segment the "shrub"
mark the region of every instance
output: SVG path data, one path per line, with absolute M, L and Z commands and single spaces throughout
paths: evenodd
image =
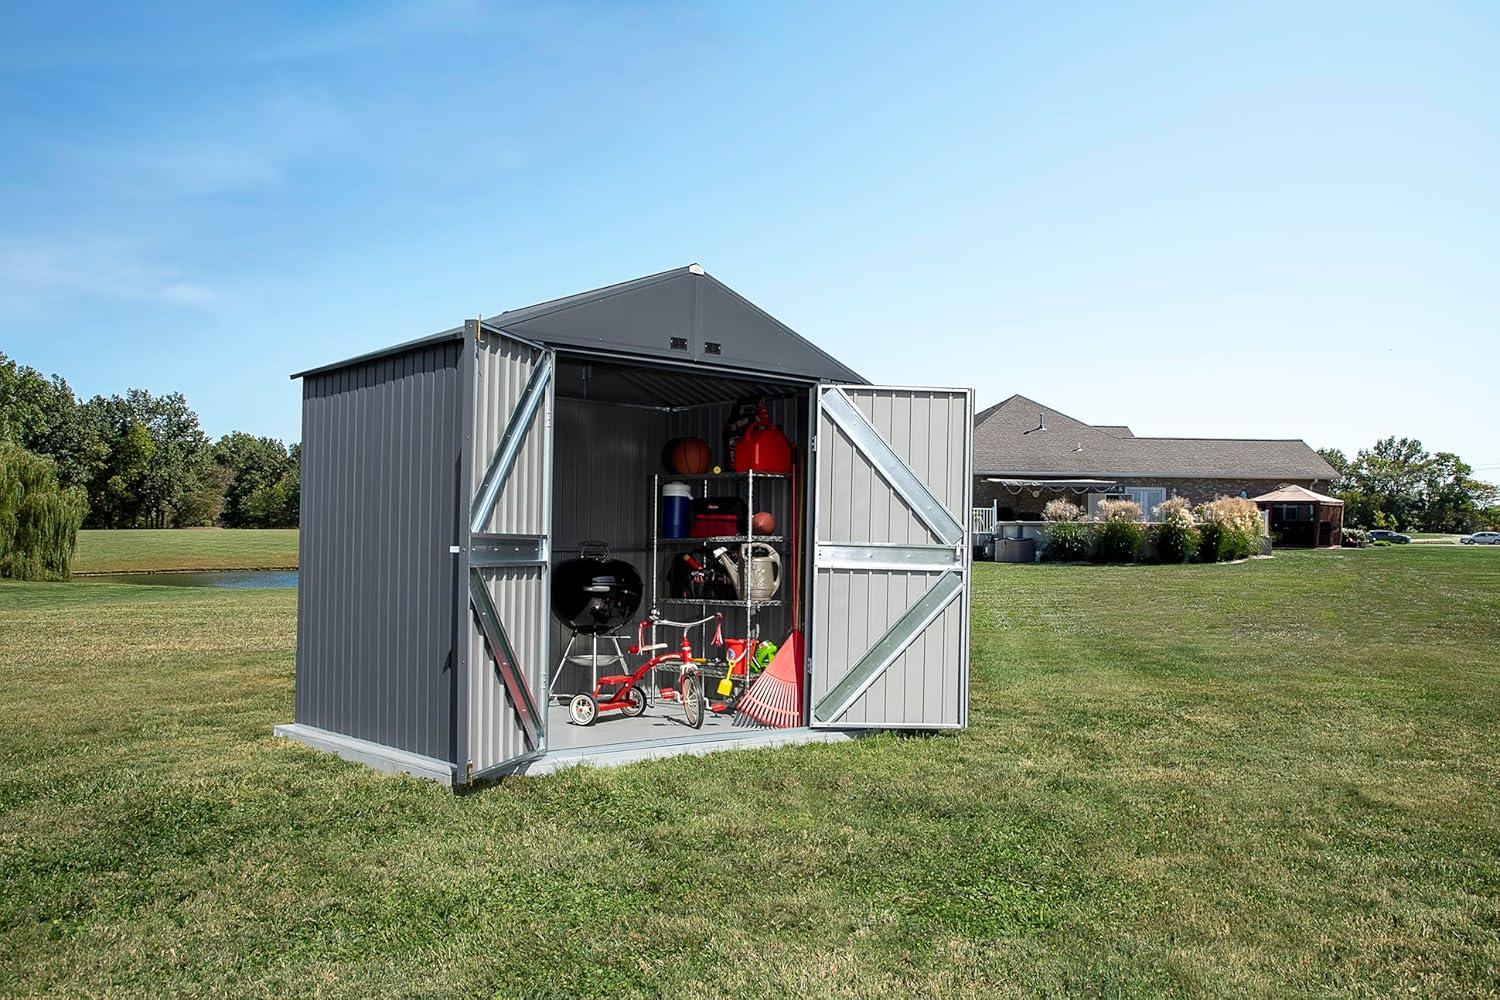
M 1221 497 L 1198 507 L 1198 515 L 1202 524 L 1200 549 L 1201 557 L 1206 561 L 1228 561 L 1247 558 L 1259 551 L 1262 523 L 1259 510 L 1253 502 L 1239 497 Z
M 1060 562 L 1079 561 L 1087 559 L 1093 547 L 1093 533 L 1090 525 L 1077 520 L 1063 520 L 1048 524 L 1047 530 L 1047 545 L 1042 554 L 1045 560 Z
M 1341 544 L 1345 547 L 1352 547 L 1359 548 L 1366 547 L 1369 543 L 1368 533 L 1364 529 L 1352 528 L 1343 528 L 1342 533 Z
M 1107 500 L 1100 502 L 1101 523 L 1098 530 L 1097 557 L 1106 562 L 1130 562 L 1135 560 L 1145 539 L 1145 530 L 1140 507 L 1131 500 Z
M 67 578 L 76 546 L 77 532 L 88 506 L 83 491 L 77 488 L 60 489 L 53 459 L 34 454 L 14 444 L 0 441 L 0 576 L 26 580 Z
M 1155 534 L 1157 557 L 1164 563 L 1187 563 L 1198 553 L 1201 543 L 1201 535 L 1195 523 L 1189 502 L 1184 497 L 1174 496 L 1157 505 L 1153 511 L 1159 522 Z
M 1075 522 L 1083 520 L 1084 510 L 1077 505 L 1067 500 L 1059 498 L 1049 501 L 1045 506 L 1043 512 L 1043 519 L 1048 522 Z

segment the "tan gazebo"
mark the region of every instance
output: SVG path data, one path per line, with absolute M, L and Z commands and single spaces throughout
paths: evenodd
M 1263 511 L 1267 512 L 1269 530 L 1277 546 L 1336 547 L 1341 546 L 1344 504 L 1342 500 L 1315 492 L 1300 486 L 1290 485 L 1251 499 Z

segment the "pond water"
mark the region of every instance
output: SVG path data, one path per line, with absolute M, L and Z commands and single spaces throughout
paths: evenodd
M 75 582 L 218 588 L 296 588 L 299 574 L 296 570 L 233 570 L 229 571 L 204 571 L 93 575 L 74 578 Z

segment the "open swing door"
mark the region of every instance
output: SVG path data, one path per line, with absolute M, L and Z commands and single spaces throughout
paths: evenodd
M 816 728 L 955 728 L 967 725 L 970 551 L 965 525 L 971 494 L 972 394 L 971 390 L 822 385 L 816 388 L 815 484 L 810 649 L 810 724 Z
M 460 684 L 458 707 L 460 726 L 468 730 L 458 745 L 468 747 L 468 765 L 458 777 L 464 783 L 505 771 L 545 751 L 547 716 L 552 446 L 555 352 L 476 321 L 466 323 L 466 360 L 471 366 L 472 405 L 465 419 L 472 441 L 464 471 L 470 502 L 465 514 L 462 576 L 467 600 L 461 600 Z

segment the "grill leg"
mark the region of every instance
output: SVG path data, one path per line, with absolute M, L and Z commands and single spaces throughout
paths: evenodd
M 569 656 L 577 637 L 577 632 L 570 633 L 570 637 L 559 662 L 559 667 L 551 680 L 549 687 L 549 699 L 554 696 L 555 687 L 564 672 L 563 668 L 569 661 Z

